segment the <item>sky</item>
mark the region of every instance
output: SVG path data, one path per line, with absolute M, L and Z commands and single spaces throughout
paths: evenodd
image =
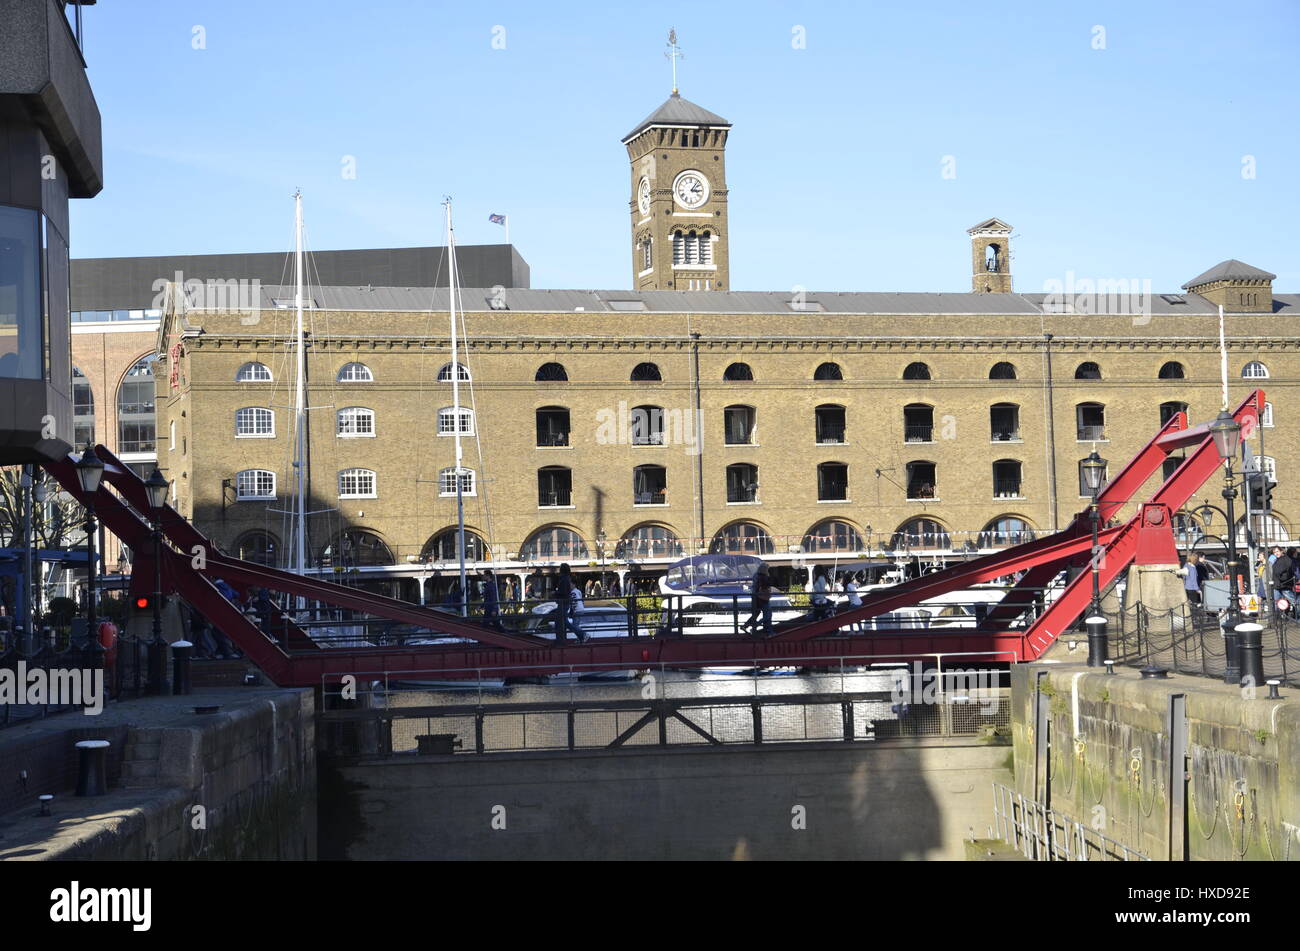
M 675 27 L 684 57 L 678 65 L 681 95 L 734 123 L 727 147 L 732 288 L 738 290 L 969 291 L 969 227 L 994 215 L 1011 224 L 1015 290 L 1041 293 L 1047 282 L 1086 279 L 1149 281 L 1154 292 L 1168 292 L 1220 261 L 1233 257 L 1278 274 L 1278 292 L 1300 292 L 1300 104 L 1294 54 L 1300 34 L 1300 2 L 1032 2 L 610 3 L 178 0 L 130 0 L 85 8 L 85 57 L 103 120 L 105 188 L 97 198 L 72 202 L 72 254 L 81 257 L 289 250 L 293 242 L 293 191 L 301 187 L 311 250 L 444 244 L 443 197 L 452 196 L 458 244 L 502 243 L 505 231 L 487 216 L 508 214 L 511 240 L 529 264 L 534 287 L 617 289 L 631 285 L 628 158 L 620 139 L 672 92 L 665 37 Z

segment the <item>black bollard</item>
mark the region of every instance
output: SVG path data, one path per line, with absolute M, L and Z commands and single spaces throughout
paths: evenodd
M 173 661 L 173 695 L 188 695 L 192 693 L 191 678 L 191 669 L 192 643 L 184 640 L 179 640 L 172 643 Z
M 1107 622 L 1105 617 L 1100 615 L 1094 615 L 1085 619 L 1088 635 L 1088 651 L 1087 666 L 1092 667 L 1103 666 L 1107 660 L 1108 650 Z
M 91 797 L 106 795 L 106 753 L 110 745 L 110 741 L 97 739 L 78 741 L 75 745 L 79 752 L 78 776 L 76 794 L 80 797 Z
M 1236 625 L 1236 631 L 1239 636 L 1240 675 L 1239 682 L 1244 682 L 1256 689 L 1264 684 L 1264 675 L 1262 659 L 1261 624 L 1249 621 Z
M 1269 690 L 1268 699 L 1275 700 L 1281 699 L 1280 696 L 1279 689 L 1280 681 L 1275 679 L 1269 679 L 1267 683 Z
M 39 816 L 51 816 L 51 804 L 54 797 L 52 794 L 43 794 L 38 797 L 40 804 Z

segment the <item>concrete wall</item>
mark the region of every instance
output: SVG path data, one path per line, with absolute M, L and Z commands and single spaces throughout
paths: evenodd
M 322 859 L 962 859 L 964 837 L 986 834 L 992 815 L 991 782 L 1010 782 L 1008 747 L 944 741 L 949 744 L 804 744 L 763 747 L 637 749 L 564 753 L 464 755 L 321 761 L 320 854 Z M 793 829 L 797 806 L 802 806 L 807 828 Z
M 1241 691 L 1211 679 L 1171 674 L 1167 680 L 1140 680 L 1137 670 L 1123 669 L 1111 676 L 1077 665 L 1016 665 L 1011 674 L 1016 783 L 1019 791 L 1155 859 L 1276 860 L 1300 858 L 1300 703 L 1294 689 L 1283 689 L 1281 701 L 1266 700 L 1263 688 L 1256 699 L 1243 698 Z M 1171 724 L 1172 699 L 1184 697 L 1187 742 L 1183 751 Z M 1079 712 L 1077 732 L 1074 717 L 1076 692 Z

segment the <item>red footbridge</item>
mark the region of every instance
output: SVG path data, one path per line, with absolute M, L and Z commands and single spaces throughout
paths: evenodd
M 358 589 L 229 557 L 168 506 L 161 515 L 161 593 L 178 595 L 227 635 L 277 686 L 318 686 L 350 674 L 361 678 L 421 676 L 440 680 L 479 679 L 488 671 L 509 671 L 512 676 L 542 675 L 572 668 L 593 671 L 666 666 L 749 665 L 756 666 L 815 665 L 818 658 L 879 657 L 901 662 L 951 655 L 996 662 L 1021 662 L 1039 659 L 1057 637 L 1076 626 L 1091 600 L 1091 572 L 1079 570 L 1055 600 L 1027 626 L 1012 624 L 1034 605 L 1037 594 L 1063 570 L 1088 568 L 1096 557 L 1103 590 L 1132 565 L 1177 565 L 1174 515 L 1222 464 L 1207 425 L 1189 426 L 1185 412 L 1175 414 L 1098 495 L 1100 553 L 1093 555 L 1089 511 L 1080 512 L 1062 531 L 868 594 L 861 606 L 829 617 L 783 625 L 764 636 L 638 636 L 593 638 L 582 644 L 496 630 L 467 618 Z M 391 647 L 325 647 L 288 619 L 278 641 L 268 636 L 214 585 L 221 578 L 241 594 L 259 588 L 463 640 L 453 643 Z M 96 451 L 105 464 L 104 478 L 93 497 L 81 491 L 74 456 L 43 465 L 70 495 L 89 508 L 133 553 L 132 595 L 152 595 L 155 574 L 153 532 L 146 484 L 112 453 L 100 445 Z M 975 627 L 854 632 L 855 623 L 919 604 L 927 599 L 1023 572 L 1021 578 Z M 1126 521 L 1118 521 L 1121 511 L 1173 451 L 1187 450 L 1184 461 Z M 1246 437 L 1256 428 L 1266 395 L 1256 389 L 1232 413 Z

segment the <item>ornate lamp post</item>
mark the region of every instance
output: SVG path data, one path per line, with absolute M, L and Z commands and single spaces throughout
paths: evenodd
M 1092 585 L 1092 598 L 1085 621 L 1088 633 L 1088 667 L 1102 667 L 1107 659 L 1108 650 L 1106 620 L 1101 610 L 1100 600 L 1098 543 L 1100 518 L 1098 501 L 1100 490 L 1105 478 L 1107 463 L 1094 449 L 1081 465 L 1085 485 L 1091 497 L 1090 516 L 1092 534 L 1091 563 Z
M 95 452 L 93 446 L 89 442 L 76 465 L 78 479 L 86 500 L 85 504 L 87 515 L 85 527 L 88 560 L 87 615 L 87 630 L 93 667 L 101 670 L 103 666 L 103 648 L 99 641 L 97 629 L 96 603 L 97 571 L 95 549 L 95 537 L 96 527 L 94 509 L 94 500 L 104 473 L 104 465 Z
M 162 584 L 161 573 L 162 544 L 161 537 L 161 518 L 169 487 L 168 482 L 156 467 L 145 484 L 149 500 L 154 554 L 154 590 L 152 600 L 152 636 L 148 649 L 148 682 L 147 693 L 151 695 L 165 695 L 169 692 L 166 680 L 166 644 L 162 634 L 161 613 Z
M 1241 426 L 1225 408 L 1208 428 L 1220 457 L 1225 467 L 1224 486 L 1221 493 L 1226 506 L 1228 558 L 1227 566 L 1229 597 L 1224 628 L 1226 664 L 1224 682 L 1235 685 L 1241 681 L 1241 665 L 1237 626 L 1240 622 L 1238 606 L 1238 566 L 1235 533 L 1234 501 L 1237 494 L 1234 483 L 1232 465 L 1240 446 Z

